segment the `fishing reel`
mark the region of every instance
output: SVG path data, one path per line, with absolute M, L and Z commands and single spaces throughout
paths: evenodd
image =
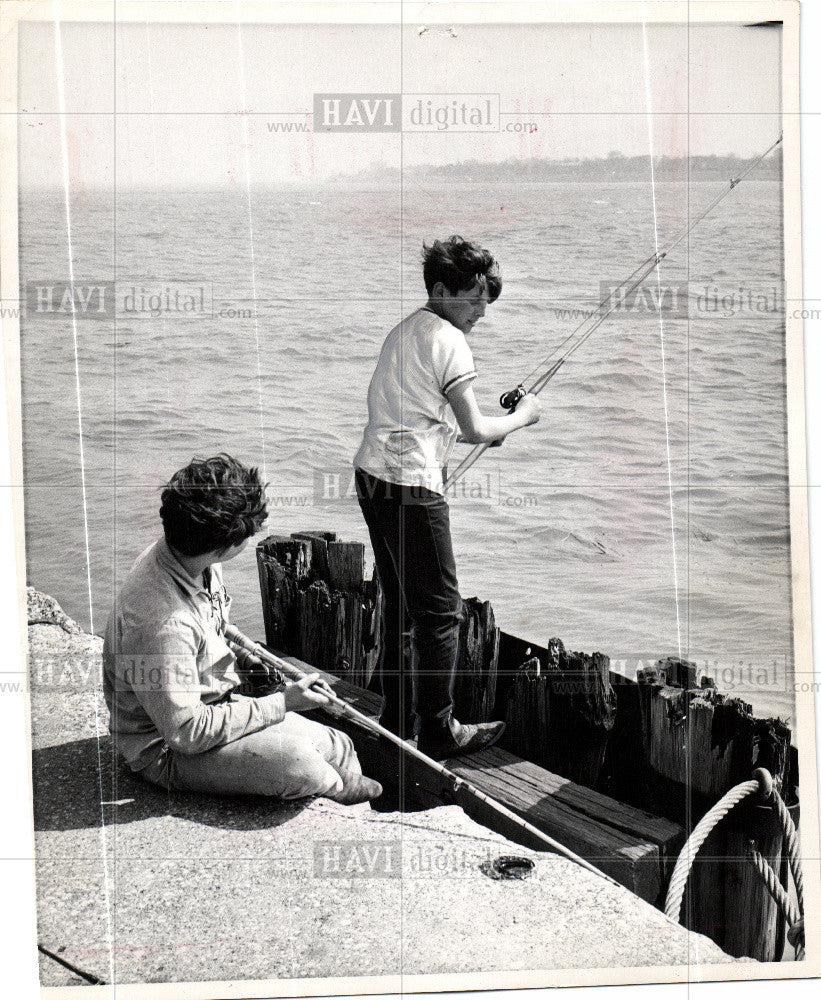
M 521 383 L 516 388 L 502 394 L 500 398 L 500 404 L 502 408 L 509 411 L 513 411 L 520 400 L 526 395 L 526 391 Z

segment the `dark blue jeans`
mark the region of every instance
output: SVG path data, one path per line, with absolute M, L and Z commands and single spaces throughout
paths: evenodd
M 401 486 L 380 480 L 358 469 L 356 473 L 357 496 L 368 528 L 374 552 L 376 570 L 384 595 L 382 641 L 379 667 L 383 698 L 381 723 L 401 735 L 416 733 L 426 740 L 446 739 L 452 707 L 462 609 L 451 539 L 448 507 L 443 497 L 422 487 Z

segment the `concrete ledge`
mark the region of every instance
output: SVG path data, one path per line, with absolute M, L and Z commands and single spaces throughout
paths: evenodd
M 39 942 L 74 966 L 105 981 L 120 983 L 386 975 L 662 966 L 733 962 L 713 942 L 673 924 L 648 903 L 555 855 L 529 851 L 473 823 L 456 805 L 415 813 L 376 813 L 366 806 L 349 808 L 322 799 L 286 806 L 260 799 L 225 799 L 165 793 L 143 782 L 116 759 L 99 684 L 99 639 L 41 619 L 29 629 Z M 497 881 L 483 872 L 482 865 L 504 853 L 532 859 L 532 876 L 520 881 Z M 83 979 L 43 956 L 42 985 L 75 985 Z M 82 680 L 88 662 L 95 669 Z

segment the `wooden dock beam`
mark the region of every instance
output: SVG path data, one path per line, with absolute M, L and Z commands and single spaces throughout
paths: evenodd
M 599 868 L 645 900 L 661 907 L 668 880 L 684 839 L 684 831 L 677 824 L 612 799 L 526 761 L 495 746 L 483 752 L 442 762 L 444 766 Z M 429 807 L 445 803 L 459 804 L 470 817 L 523 846 L 544 851 L 544 842 L 528 836 L 520 826 L 501 817 L 464 789 L 453 792 L 438 773 L 356 723 L 339 717 L 333 709 L 314 713 L 317 718 L 350 734 L 365 772 L 381 781 L 396 804 Z M 379 709 L 379 696 L 326 673 L 337 694 L 362 713 L 374 717 Z M 292 657 L 286 657 L 304 672 L 315 668 Z

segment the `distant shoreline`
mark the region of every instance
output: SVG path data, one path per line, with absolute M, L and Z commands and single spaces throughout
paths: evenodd
M 358 173 L 336 175 L 332 181 L 373 180 L 390 181 L 423 179 L 427 181 L 434 179 L 450 182 L 456 180 L 477 183 L 495 183 L 562 182 L 585 183 L 650 181 L 650 159 L 648 155 L 630 156 L 614 153 L 605 158 L 552 160 L 545 158 L 521 160 L 513 158 L 497 163 L 483 163 L 473 160 L 439 166 L 412 166 L 402 169 L 379 165 Z M 756 159 L 711 155 L 687 157 L 655 157 L 652 162 L 655 182 L 728 180 L 739 175 Z M 762 161 L 750 176 L 758 180 L 782 180 L 782 153 L 778 148 L 772 156 Z
M 251 190 L 313 190 L 325 188 L 346 189 L 379 186 L 393 187 L 401 183 L 420 184 L 516 184 L 651 183 L 649 156 L 623 156 L 619 154 L 603 158 L 570 160 L 530 159 L 483 163 L 471 160 L 441 165 L 410 166 L 401 170 L 381 163 L 358 173 L 340 173 L 325 179 L 303 179 L 251 183 Z M 732 156 L 696 156 L 692 157 L 658 157 L 653 159 L 653 181 L 656 185 L 671 183 L 727 182 L 741 174 L 755 159 Z M 188 186 L 173 185 L 116 187 L 117 194 L 155 194 L 159 191 L 194 193 L 235 191 L 244 198 L 248 196 L 245 185 L 192 184 Z M 777 149 L 751 172 L 744 182 L 781 182 L 783 178 L 781 150 Z M 48 192 L 64 194 L 62 186 L 27 186 L 21 182 L 20 195 Z M 74 193 L 112 193 L 111 186 L 87 186 Z

